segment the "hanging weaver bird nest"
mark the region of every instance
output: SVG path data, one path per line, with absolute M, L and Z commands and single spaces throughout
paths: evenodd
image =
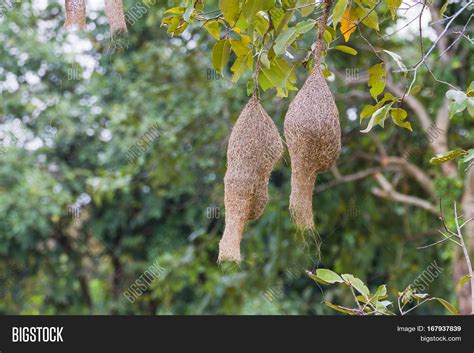
M 108 19 L 109 24 L 111 33 L 115 34 L 116 33 L 123 33 L 127 32 L 127 27 L 124 15 L 122 0 L 105 0 L 105 9 L 106 15 Z
M 331 4 L 327 1 L 326 6 L 326 14 L 319 24 L 319 33 L 315 57 L 315 68 L 291 103 L 287 112 L 284 123 L 284 133 L 291 160 L 291 181 L 290 212 L 297 226 L 304 230 L 314 230 L 312 203 L 312 197 L 315 181 L 318 174 L 328 170 L 335 162 L 339 155 L 341 147 L 341 134 L 338 111 L 333 96 L 330 91 L 320 67 L 320 61 L 323 48 L 323 36 Z
M 86 24 L 85 19 L 85 15 L 86 9 L 84 0 L 65 0 L 65 5 L 66 15 L 65 22 L 64 26 L 68 29 L 84 29 Z
M 124 14 L 122 0 L 105 0 L 105 12 L 109 23 L 111 34 L 118 34 L 127 32 L 127 27 Z M 85 0 L 65 0 L 66 18 L 65 23 L 65 27 L 69 29 L 85 29 L 86 19 L 85 13 L 86 11 Z
M 247 221 L 258 219 L 263 212 L 268 200 L 268 185 L 271 172 L 277 161 L 281 158 L 283 151 L 283 145 L 277 128 L 260 103 L 258 98 L 254 95 L 250 99 L 233 127 L 229 141 L 227 155 L 227 170 L 224 178 L 225 190 L 225 228 L 223 236 L 219 244 L 219 251 L 218 262 L 227 261 L 240 261 L 240 243 L 242 238 L 244 226 Z

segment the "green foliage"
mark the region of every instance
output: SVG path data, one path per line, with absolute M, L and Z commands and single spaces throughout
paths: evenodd
M 341 283 L 345 281 L 339 276 L 339 275 L 332 271 L 327 269 L 318 269 L 314 275 L 313 274 L 309 274 L 310 277 L 320 283 L 324 284 L 328 284 Z
M 390 115 L 395 125 L 405 128 L 411 131 L 413 131 L 411 124 L 409 122 L 405 121 L 407 117 L 407 112 L 401 108 L 396 108 L 393 106 L 401 100 L 397 98 L 390 93 L 385 93 L 384 97 L 373 106 L 371 105 L 365 105 L 360 114 L 360 119 L 361 123 L 365 118 L 370 118 L 369 122 L 366 128 L 360 132 L 366 133 L 370 132 L 374 126 L 378 125 L 383 128 L 386 120 Z
M 430 163 L 437 165 L 450 161 L 459 157 L 467 154 L 467 152 L 461 148 L 457 148 L 457 149 L 447 152 L 444 154 L 437 155 L 437 156 L 430 159 Z
M 351 55 L 357 55 L 358 51 L 350 47 L 342 45 L 337 45 L 339 46 L 335 46 L 334 49 L 347 53 Z
M 385 64 L 382 62 L 371 67 L 369 74 L 368 86 L 370 87 L 370 92 L 373 97 L 376 101 L 378 96 L 383 92 L 385 88 L 386 72 Z
M 218 41 L 212 51 L 212 61 L 214 68 L 225 76 L 225 71 L 230 62 L 232 62 L 230 69 L 233 73 L 231 81 L 236 83 L 247 70 L 253 71 L 254 80 L 262 90 L 275 89 L 278 97 L 287 97 L 290 90 L 295 90 L 295 73 L 298 68 L 307 65 L 311 58 L 312 48 L 304 40 L 305 34 L 313 30 L 316 35 L 317 23 L 316 19 L 303 19 L 312 14 L 315 8 L 312 2 L 304 0 L 286 0 L 282 2 L 273 0 L 257 0 L 253 1 L 237 0 L 219 0 L 218 7 L 219 14 L 208 17 L 201 3 L 189 1 L 187 7 L 175 7 L 166 11 L 161 25 L 168 26 L 168 33 L 174 36 L 181 34 L 187 24 L 197 21 Z M 357 11 L 364 25 L 377 31 L 379 30 L 378 17 L 373 4 L 366 7 L 357 1 Z M 333 11 L 333 25 L 335 30 L 348 4 L 347 0 L 338 0 Z M 335 49 L 357 56 L 357 50 L 346 46 L 336 45 Z M 325 38 L 328 45 L 332 43 L 335 32 L 326 31 Z M 229 41 L 235 44 L 229 46 Z M 343 32 L 347 42 L 347 35 Z M 249 85 L 255 86 L 255 82 Z
M 471 149 L 467 151 L 466 155 L 462 158 L 460 162 L 467 165 L 466 170 L 472 167 L 472 166 L 474 162 L 474 149 Z
M 337 2 L 335 2 L 335 4 L 333 12 L 333 25 L 334 29 L 336 29 L 343 16 L 344 13 L 349 3 L 348 0 L 337 0 Z
M 398 9 L 402 3 L 402 0 L 388 0 L 388 9 L 389 9 L 392 16 L 392 19 L 395 19 L 397 12 Z
M 449 106 L 449 110 L 450 118 L 457 114 L 463 112 L 467 107 L 467 111 L 471 117 L 474 117 L 474 81 L 470 83 L 470 84 L 466 92 L 459 91 L 455 90 L 448 90 L 446 93 L 446 97 L 450 100 Z
M 304 41 L 305 34 L 314 30 L 313 38 L 318 29 L 317 20 L 304 18 L 312 14 L 314 7 L 311 2 L 288 0 L 282 2 L 271 0 L 246 1 L 242 0 L 219 0 L 218 15 L 207 17 L 201 3 L 195 4 L 194 15 L 184 19 L 185 23 L 196 21 L 201 22 L 210 35 L 218 40 L 212 51 L 212 61 L 214 68 L 225 76 L 226 67 L 231 63 L 232 82 L 237 83 L 247 70 L 253 71 L 253 82 L 247 82 L 247 93 L 249 94 L 259 87 L 264 91 L 275 89 L 278 97 L 287 97 L 290 91 L 295 90 L 296 74 L 297 69 L 302 66 L 310 68 L 312 50 Z M 380 31 L 379 18 L 376 11 L 379 3 L 357 1 L 353 4 L 345 0 L 337 0 L 332 11 L 332 28 L 328 26 L 324 33 L 324 39 L 328 47 L 354 56 L 359 53 L 356 49 L 343 45 L 336 45 L 331 48 L 331 44 L 337 42 L 338 38 L 336 31 L 340 22 L 340 31 L 346 42 L 359 24 L 377 32 Z M 382 62 L 370 67 L 368 83 L 370 93 L 377 103 L 377 108 L 371 112 L 369 124 L 362 132 L 369 132 L 376 124 L 384 128 L 384 121 L 390 116 L 395 125 L 413 131 L 411 124 L 407 119 L 407 111 L 393 105 L 401 99 L 384 100 L 385 106 L 379 104 L 378 96 L 383 93 L 386 83 L 386 63 Z M 166 11 L 170 16 L 164 18 L 161 25 L 169 25 L 169 22 L 178 23 L 176 16 L 184 15 L 185 7 L 171 9 Z M 407 68 L 403 62 L 401 56 L 392 51 L 383 49 L 392 58 L 403 73 L 407 74 Z M 400 3 L 388 1 L 388 6 L 394 18 Z M 332 73 L 324 66 L 324 76 L 329 77 Z M 174 28 L 172 34 L 177 35 Z M 192 2 L 188 2 L 188 9 Z M 366 116 L 361 115 L 361 120 Z
M 362 280 L 350 274 L 343 274 L 340 276 L 335 272 L 325 269 L 318 269 L 315 274 L 309 273 L 309 277 L 318 282 L 326 285 L 338 283 L 343 284 L 351 289 L 357 308 L 352 308 L 334 304 L 330 302 L 324 301 L 324 304 L 336 311 L 351 315 L 395 315 L 393 311 L 388 308 L 393 306 L 393 302 L 385 299 L 387 299 L 387 288 L 386 284 L 378 286 L 376 291 L 372 293 Z M 436 301 L 442 305 L 449 313 L 455 315 L 459 313 L 454 306 L 444 299 L 431 296 L 425 293 L 420 293 L 410 284 L 406 289 L 398 293 L 397 301 L 400 315 L 404 315 L 421 305 L 429 301 Z M 410 309 L 405 309 L 409 304 L 413 304 Z
M 469 274 L 466 274 L 466 275 L 462 277 L 460 281 L 459 280 L 457 287 L 455 288 L 459 291 L 462 288 L 464 284 L 468 283 L 470 281 L 471 277 Z

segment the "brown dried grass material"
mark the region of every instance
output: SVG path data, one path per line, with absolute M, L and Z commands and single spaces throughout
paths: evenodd
M 86 24 L 86 15 L 85 17 L 86 8 L 84 0 L 65 0 L 65 5 L 66 15 L 64 27 L 68 29 L 84 29 Z
M 111 33 L 114 34 L 119 33 L 123 33 L 127 32 L 127 27 L 125 19 L 123 7 L 122 0 L 105 0 L 105 11 L 109 24 Z
M 314 229 L 312 206 L 312 195 L 317 174 L 321 173 L 329 169 L 335 162 L 339 155 L 341 146 L 341 133 L 337 108 L 335 102 L 320 68 L 316 67 L 290 105 L 284 121 L 284 133 L 291 160 L 292 173 L 291 182 L 290 212 L 296 224 L 303 229 Z
M 259 218 L 263 212 L 268 200 L 268 185 L 271 172 L 274 166 L 283 154 L 283 145 L 277 128 L 272 120 L 262 107 L 257 97 L 253 96 L 244 108 L 234 126 L 229 141 L 227 155 L 227 170 L 224 178 L 225 190 L 225 220 L 226 224 L 223 236 L 219 244 L 219 253 L 218 262 L 227 261 L 240 261 L 240 243 L 242 238 L 244 226 L 247 221 Z
M 268 181 L 263 180 L 262 182 L 258 184 L 255 188 L 255 196 L 253 204 L 253 208 L 251 208 L 249 213 L 248 220 L 256 220 L 262 215 L 268 201 L 269 196 L 268 193 Z

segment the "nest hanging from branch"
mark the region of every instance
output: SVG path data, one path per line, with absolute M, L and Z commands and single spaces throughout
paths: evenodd
M 254 95 L 250 99 L 240 115 L 233 128 L 229 141 L 227 155 L 227 170 L 224 178 L 225 190 L 225 228 L 223 236 L 219 244 L 219 254 L 218 261 L 241 261 L 240 245 L 246 221 L 258 219 L 262 215 L 268 200 L 268 187 L 270 175 L 276 162 L 281 158 L 283 151 L 283 145 L 277 128 L 271 118 L 265 111 L 258 98 Z
M 118 34 L 127 32 L 127 27 L 125 19 L 123 7 L 122 0 L 105 0 L 105 12 L 109 23 L 111 34 Z
M 66 17 L 64 26 L 68 29 L 84 29 L 86 24 L 85 17 L 86 8 L 84 0 L 65 0 Z
M 324 33 L 332 4 L 333 0 L 325 0 L 325 13 L 319 23 L 319 34 L 315 52 L 315 68 L 290 105 L 284 121 L 284 132 L 291 160 L 291 183 L 290 212 L 295 222 L 300 229 L 313 231 L 314 227 L 312 200 L 314 186 L 317 175 L 329 169 L 335 162 L 339 155 L 341 147 L 341 132 L 338 112 L 334 98 L 319 67 L 322 54 L 324 50 Z

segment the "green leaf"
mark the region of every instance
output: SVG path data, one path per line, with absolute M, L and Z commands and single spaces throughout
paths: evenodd
M 220 40 L 220 32 L 221 30 L 218 21 L 208 21 L 204 26 L 205 28 L 215 39 Z
M 326 42 L 328 46 L 332 41 L 332 37 L 333 39 L 331 32 L 326 29 L 324 33 L 324 39 Z
M 467 151 L 467 155 L 460 161 L 463 163 L 467 163 L 474 160 L 474 149 L 471 149 Z
M 337 26 L 337 25 L 340 21 L 341 20 L 346 8 L 348 4 L 348 0 L 338 0 L 335 6 L 334 5 L 333 16 L 333 26 L 335 30 Z
M 219 0 L 219 8 L 222 12 L 224 18 L 231 26 L 234 25 L 238 18 L 239 14 L 239 0 Z
M 370 105 L 365 105 L 360 114 L 360 122 L 362 122 L 365 118 L 372 117 L 373 114 L 387 102 L 393 101 L 392 102 L 398 101 L 391 93 L 387 92 L 388 93 L 385 93 L 383 98 L 374 106 Z
M 263 69 L 259 74 L 258 76 L 258 80 L 259 84 L 263 91 L 265 91 L 274 87 L 273 85 L 266 77 L 263 73 Z
M 258 12 L 256 18 L 254 22 L 254 27 L 257 33 L 263 38 L 263 37 L 267 31 L 270 25 L 270 23 L 267 17 L 263 12 Z
M 317 6 L 306 6 L 308 7 L 301 8 L 300 12 L 303 18 L 304 17 L 311 15 L 314 11 L 316 7 Z M 312 0 L 308 0 L 309 3 L 314 3 L 314 1 Z
M 173 36 L 177 36 L 181 34 L 185 29 L 187 25 L 187 22 L 183 21 L 180 16 L 176 16 L 172 15 L 174 16 L 168 16 L 164 18 L 163 18 L 161 26 L 162 25 L 168 25 L 167 32 L 169 35 Z
M 283 88 L 284 78 L 277 74 L 272 68 L 270 69 L 263 68 L 260 73 L 259 78 L 262 77 L 265 79 L 269 82 L 272 88 L 276 88 L 278 97 L 283 97 L 287 96 L 287 91 Z
M 313 4 L 316 2 L 313 0 L 298 0 L 296 3 L 296 7 L 298 7 L 305 6 L 305 7 L 300 8 L 300 12 L 302 17 L 305 17 L 313 13 L 315 6 L 306 6 L 304 5 L 308 5 Z
M 468 165 L 465 170 L 467 173 L 467 170 L 471 168 L 474 163 L 474 149 L 471 149 L 467 151 L 467 155 L 463 158 L 462 158 L 460 162 L 464 164 L 468 164 Z
M 466 92 L 467 100 L 467 108 L 468 112 L 471 117 L 474 117 L 474 81 L 472 81 L 469 86 Z
M 399 297 L 404 305 L 405 305 L 413 299 L 413 296 L 414 292 L 410 284 L 403 292 L 400 292 L 398 293 Z
M 346 283 L 346 284 L 350 285 L 360 293 L 367 296 L 371 293 L 370 292 L 366 285 L 358 278 L 357 278 L 350 274 L 342 274 L 341 276 Z
M 163 18 L 161 23 L 160 26 L 160 27 L 167 26 L 171 25 L 174 19 L 178 19 L 178 23 L 179 21 L 179 17 L 177 16 L 167 16 Z
M 458 148 L 456 149 L 448 152 L 444 154 L 439 154 L 434 157 L 430 159 L 430 163 L 435 165 L 439 165 L 446 162 L 457 158 L 463 155 L 465 155 L 469 153 L 462 148 Z
M 411 126 L 410 122 L 403 121 L 407 118 L 407 113 L 404 109 L 398 108 L 392 108 L 390 112 L 391 112 L 392 121 L 397 125 L 401 127 L 405 128 L 412 132 L 413 132 L 412 126 Z
M 332 309 L 336 310 L 337 311 L 351 315 L 355 315 L 357 314 L 357 310 L 355 309 L 348 308 L 330 303 L 331 302 L 324 301 L 323 303 Z
M 471 277 L 469 276 L 471 275 L 467 274 L 466 275 L 462 277 L 457 286 L 457 291 L 460 291 L 462 287 L 465 283 L 469 282 Z
M 410 92 L 410 95 L 417 95 L 421 90 L 421 86 L 419 85 L 414 85 Z
M 380 301 L 376 303 L 376 308 L 381 311 L 385 311 L 388 306 L 393 305 L 393 303 L 387 300 L 383 300 L 385 301 Z
M 262 52 L 260 56 L 260 60 L 264 66 L 266 68 L 270 68 L 271 64 L 268 58 L 268 52 L 264 51 L 265 52 Z
M 247 85 L 247 95 L 250 96 L 254 90 L 254 83 L 253 79 L 249 79 L 251 80 L 248 80 Z
M 435 297 L 429 299 L 431 300 L 435 300 L 442 304 L 450 313 L 454 315 L 458 315 L 459 313 L 456 307 L 455 307 L 450 303 L 444 299 Z
M 357 295 L 356 298 L 356 300 L 360 302 L 365 304 L 369 302 L 370 302 L 372 301 L 368 299 L 374 299 L 372 298 L 368 298 L 365 296 L 361 295 Z
M 284 10 L 280 8 L 275 7 L 271 9 L 270 8 L 269 12 L 274 28 L 279 28 L 280 24 L 283 19 L 285 14 Z
M 293 66 L 288 63 L 284 59 L 276 57 L 272 62 L 272 66 L 271 67 L 282 76 L 283 76 L 285 80 L 293 82 L 296 82 L 296 74 Z
M 165 11 L 165 14 L 171 14 L 182 15 L 186 9 L 186 7 L 174 7 Z
M 263 68 L 260 73 L 259 77 L 259 81 L 260 85 L 264 91 L 270 88 L 275 88 L 277 91 L 277 97 L 286 97 L 288 94 L 288 90 L 297 90 L 291 83 L 296 81 L 296 75 L 294 71 L 294 68 L 283 59 L 276 57 L 271 62 L 270 68 Z
M 402 63 L 402 58 L 397 54 L 388 50 L 384 50 L 384 52 L 385 52 L 391 56 L 394 60 L 401 71 L 405 73 L 407 72 L 407 68 L 403 62 Z
M 402 2 L 402 0 L 388 0 L 388 7 L 390 11 L 392 16 L 392 20 L 394 20 L 396 16 L 398 8 L 399 8 Z
M 345 53 L 352 55 L 357 55 L 358 51 L 350 47 L 343 45 L 337 45 L 339 46 L 335 46 L 334 49 L 338 50 Z
M 382 299 L 386 297 L 387 295 L 387 290 L 386 285 L 380 285 L 377 290 L 375 294 L 379 299 Z
M 370 92 L 373 98 L 377 100 L 377 96 L 382 93 L 385 87 L 386 81 L 386 72 L 385 65 L 383 62 L 373 66 L 369 71 L 369 76 L 368 85 L 370 88 Z
M 336 37 L 337 35 L 337 34 L 336 30 L 331 27 L 327 26 L 326 28 L 326 32 L 327 31 L 331 34 L 332 38 Z
M 439 12 L 439 17 L 442 18 L 443 18 L 445 11 L 446 11 L 449 4 L 449 0 L 446 0 Z
M 296 27 L 291 27 L 281 33 L 277 38 L 275 42 L 274 49 L 276 55 L 280 55 L 284 53 L 285 52 L 287 47 L 296 40 L 299 35 L 296 31 Z
M 315 27 L 316 21 L 311 19 L 310 20 L 302 21 L 297 24 L 295 28 L 297 34 L 303 34 Z
M 467 100 L 467 110 L 470 116 L 473 117 L 474 117 L 474 97 L 469 97 L 468 95 Z
M 474 81 L 472 81 L 469 86 L 466 92 L 466 95 L 469 97 L 474 97 Z
M 425 299 L 429 297 L 429 294 L 425 293 L 419 293 L 413 292 L 412 297 L 418 300 L 420 300 Z
M 274 0 L 251 0 L 247 1 L 246 1 L 242 8 L 242 13 L 248 23 L 251 25 L 254 21 L 259 11 L 264 11 L 268 10 L 274 6 L 275 2 Z
M 365 105 L 362 110 L 360 114 L 360 122 L 361 122 L 366 118 L 370 118 L 377 109 L 375 106 L 369 105 Z
M 329 285 L 330 283 L 324 281 L 320 278 L 314 274 L 309 274 L 309 277 L 315 281 L 315 282 L 320 283 L 325 285 Z
M 249 36 L 241 35 L 239 40 L 230 40 L 230 44 L 232 49 L 237 57 L 236 61 L 234 63 L 231 68 L 233 74 L 231 82 L 237 82 L 245 71 L 248 66 L 252 70 L 252 52 L 249 46 L 250 40 Z
M 362 6 L 361 6 L 357 8 L 356 12 L 359 18 L 363 18 L 362 23 L 368 27 L 371 28 L 376 29 L 374 30 L 379 31 L 379 23 L 378 16 L 375 10 L 369 9 Z
M 184 13 L 183 16 L 184 21 L 189 22 L 192 14 L 194 10 L 194 0 L 188 0 L 188 4 Z
M 241 36 L 239 41 L 234 39 L 230 40 L 230 44 L 232 49 L 238 58 L 239 57 L 246 56 L 250 53 L 250 49 L 249 44 L 250 42 L 250 38 L 246 36 Z
M 378 109 L 373 113 L 371 118 L 366 128 L 367 129 L 361 130 L 362 133 L 366 133 L 370 132 L 375 125 L 379 125 L 384 128 L 384 123 L 388 116 L 388 114 L 393 104 L 393 102 L 392 102 Z
M 238 57 L 233 64 L 230 70 L 234 73 L 233 74 L 231 81 L 233 82 L 237 82 L 245 71 L 247 67 L 247 61 L 246 57 Z
M 456 114 L 462 112 L 467 107 L 468 99 L 467 95 L 464 92 L 456 90 L 449 90 L 446 92 L 446 96 L 450 101 L 448 105 L 449 115 L 450 119 L 451 118 Z
M 343 283 L 344 281 L 338 274 L 330 270 L 326 269 L 320 269 L 316 270 L 315 276 L 322 280 L 322 281 L 330 284 L 339 283 Z
M 212 62 L 214 67 L 219 73 L 223 74 L 225 68 L 229 60 L 230 52 L 231 48 L 229 40 L 225 39 L 217 42 L 214 46 L 212 52 Z

